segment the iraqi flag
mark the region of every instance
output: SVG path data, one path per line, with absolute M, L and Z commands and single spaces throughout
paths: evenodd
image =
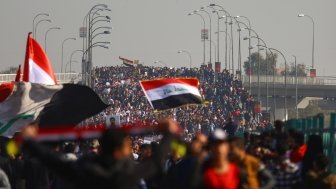
M 50 62 L 46 54 L 43 49 L 37 41 L 31 37 L 31 33 L 28 34 L 26 52 L 24 65 L 23 76 L 23 81 L 34 83 L 44 84 L 49 85 L 55 85 L 57 84 L 57 80 L 53 70 Z
M 185 105 L 192 104 L 202 104 L 202 98 L 198 88 L 199 83 L 198 79 L 190 78 L 170 78 L 168 79 L 160 79 L 144 81 L 141 81 L 140 84 L 148 100 L 152 107 L 156 110 L 164 110 L 174 108 Z
M 13 82 L 9 83 L 4 83 L 0 85 L 0 135 L 10 137 L 31 121 L 36 120 L 40 127 L 73 127 L 85 119 L 99 113 L 107 107 L 93 90 L 88 87 L 74 84 L 54 85 L 47 85 L 24 82 Z
M 130 60 L 119 56 L 119 59 L 123 61 L 123 64 L 129 67 L 133 67 L 137 66 L 137 62 L 136 64 L 135 61 Z

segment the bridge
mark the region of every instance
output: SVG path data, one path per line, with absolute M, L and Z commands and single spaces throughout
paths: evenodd
M 260 94 L 262 107 L 265 111 L 267 109 L 272 111 L 276 111 L 278 115 L 284 115 L 285 95 L 287 102 L 287 109 L 294 109 L 296 106 L 296 87 L 297 89 L 298 99 L 298 103 L 301 104 L 300 107 L 303 108 L 309 104 L 309 100 L 314 99 L 324 99 L 323 104 L 330 109 L 336 109 L 336 77 L 318 77 L 314 78 L 306 77 L 298 77 L 296 81 L 296 77 L 287 77 L 287 97 L 285 94 L 285 76 L 275 76 L 273 79 L 273 76 L 260 76 Z M 58 83 L 62 84 L 65 83 L 76 83 L 80 82 L 82 78 L 81 74 L 77 73 L 56 73 L 56 77 L 58 78 Z M 251 94 L 256 97 L 257 97 L 259 89 L 258 84 L 258 76 L 251 76 Z M 0 74 L 0 83 L 14 81 L 16 74 Z M 250 86 L 249 81 L 249 76 L 243 75 L 241 78 L 243 85 L 245 89 L 249 90 Z M 268 83 L 268 106 L 266 109 L 267 93 L 267 89 L 266 80 Z M 277 117 L 277 119 L 281 119 L 281 117 Z
M 59 84 L 70 83 L 77 83 L 82 80 L 81 74 L 77 73 L 57 73 L 55 74 Z M 15 80 L 16 74 L 0 74 L 0 83 L 8 82 L 13 81 Z

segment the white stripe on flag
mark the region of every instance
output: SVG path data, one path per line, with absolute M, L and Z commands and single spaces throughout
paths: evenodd
M 55 85 L 55 83 L 51 76 L 41 68 L 33 61 L 35 60 L 29 59 L 29 82 L 34 83 L 44 84 L 49 85 Z
M 170 84 L 164 85 L 160 87 L 153 89 L 145 91 L 146 93 L 147 98 L 151 101 L 153 101 L 163 99 L 173 95 L 188 94 L 193 94 L 197 96 L 201 96 L 197 87 L 194 87 L 189 85 L 177 83 L 172 83 Z

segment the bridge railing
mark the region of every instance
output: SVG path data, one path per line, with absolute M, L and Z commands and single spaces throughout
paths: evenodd
M 81 80 L 81 74 L 77 73 L 57 73 L 55 74 L 58 81 L 58 83 L 62 84 L 65 83 L 75 83 Z M 0 74 L 0 83 L 8 82 L 13 81 L 15 80 L 16 74 Z
M 297 79 L 298 85 L 336 85 L 336 77 L 318 77 L 314 78 L 306 77 L 298 77 Z M 269 83 L 273 83 L 273 76 L 260 76 L 260 82 L 265 83 L 268 81 Z M 277 84 L 284 84 L 285 82 L 285 77 L 283 76 L 275 76 L 274 81 Z M 290 85 L 295 85 L 296 81 L 296 77 L 288 76 L 287 79 L 287 84 Z M 251 77 L 251 83 L 257 83 L 258 81 L 258 76 L 254 75 L 252 76 Z M 242 78 L 243 83 L 249 83 L 249 76 L 245 75 L 243 75 Z
M 330 113 L 330 123 L 328 124 L 326 120 L 326 115 L 322 115 L 310 118 L 300 119 L 293 119 L 288 121 L 287 124 L 288 128 L 290 128 L 301 131 L 305 136 L 306 140 L 310 135 L 315 134 L 321 136 L 323 140 L 323 144 L 324 146 L 323 150 L 326 155 L 330 158 L 331 162 L 331 169 L 334 173 L 336 170 L 336 153 L 335 149 L 336 145 L 336 113 Z

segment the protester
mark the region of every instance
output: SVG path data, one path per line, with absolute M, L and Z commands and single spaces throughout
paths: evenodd
M 274 187 L 275 185 L 275 180 L 270 172 L 266 168 L 264 164 L 259 160 L 251 155 L 246 153 L 245 149 L 245 145 L 243 139 L 239 138 L 233 138 L 230 142 L 231 147 L 234 158 L 235 159 L 237 164 L 240 165 L 240 169 L 246 171 L 246 182 L 247 188 L 252 189 L 260 189 L 258 188 L 266 189 L 270 189 Z M 262 180 L 258 178 L 263 178 Z
M 203 178 L 205 189 L 238 189 L 241 183 L 240 176 L 240 170 L 238 166 L 230 161 L 229 158 L 230 146 L 226 135 L 224 131 L 217 129 L 210 138 L 210 148 L 211 158 L 209 161 L 209 165 L 205 170 Z
M 74 184 L 75 188 L 85 189 L 100 188 L 100 189 L 113 187 L 115 188 L 126 189 L 135 188 L 140 182 L 140 178 L 148 178 L 159 172 L 163 166 L 162 163 L 166 153 L 168 153 L 170 141 L 172 140 L 172 135 L 178 133 L 178 128 L 176 123 L 170 120 L 160 123 L 159 125 L 162 129 L 164 136 L 158 149 L 159 151 L 155 153 L 152 158 L 147 161 L 144 161 L 138 164 L 135 164 L 131 157 L 132 155 L 132 150 L 131 141 L 127 133 L 121 130 L 109 130 L 103 134 L 100 140 L 101 148 L 100 154 L 90 160 L 76 161 L 77 162 L 66 161 L 57 154 L 51 151 L 41 144 L 34 141 L 34 136 L 36 136 L 36 125 L 31 125 L 25 128 L 22 133 L 25 140 L 24 146 L 27 151 L 42 162 L 50 169 L 54 171 Z
M 315 157 L 313 161 L 313 166 L 307 173 L 302 184 L 302 189 L 332 189 L 336 188 L 336 175 L 331 173 L 328 171 L 329 159 L 324 155 L 319 154 Z

